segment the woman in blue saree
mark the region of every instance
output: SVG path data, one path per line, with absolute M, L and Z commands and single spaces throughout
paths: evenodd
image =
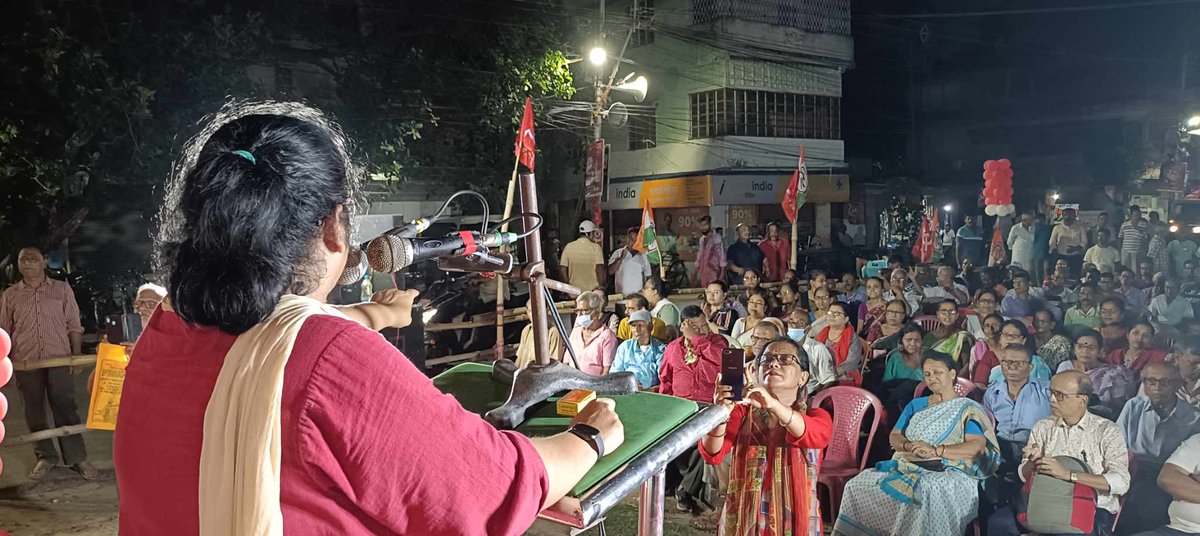
M 896 453 L 893 458 L 861 473 L 847 483 L 833 534 L 851 536 L 905 535 L 961 536 L 969 523 L 978 516 L 978 482 L 993 475 L 999 464 L 999 453 L 991 419 L 979 403 L 956 395 L 954 385 L 959 363 L 948 356 L 936 354 L 926 357 L 923 363 L 926 384 L 933 393 L 928 397 L 918 398 L 908 404 L 888 439 Z

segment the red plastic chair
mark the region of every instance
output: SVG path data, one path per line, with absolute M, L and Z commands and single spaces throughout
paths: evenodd
M 833 434 L 829 445 L 825 450 L 818 477 L 818 484 L 826 487 L 830 499 L 828 513 L 836 520 L 844 487 L 848 480 L 862 471 L 867 463 L 866 451 L 873 443 L 875 435 L 883 419 L 883 405 L 875 395 L 861 388 L 845 386 L 835 386 L 818 393 L 814 398 L 813 407 L 822 407 L 829 402 L 833 423 Z M 860 448 L 860 441 L 865 422 L 867 426 L 866 449 Z M 868 409 L 873 413 L 871 420 L 867 421 Z
M 936 316 L 932 315 L 921 315 L 914 318 L 911 320 L 927 332 L 934 331 L 940 324 Z
M 973 395 L 976 388 L 976 386 L 970 379 L 959 377 L 956 378 L 955 389 L 956 394 L 960 397 L 970 398 L 974 399 Z M 914 393 L 914 398 L 918 398 L 922 396 L 927 387 L 923 381 L 916 386 Z

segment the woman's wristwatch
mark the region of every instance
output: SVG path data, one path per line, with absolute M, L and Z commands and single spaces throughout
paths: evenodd
M 578 437 L 587 443 L 597 454 L 597 459 L 602 458 L 605 454 L 605 446 L 600 432 L 596 428 L 579 422 L 566 431 Z

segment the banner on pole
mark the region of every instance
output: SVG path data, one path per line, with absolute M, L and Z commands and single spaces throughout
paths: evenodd
M 585 198 L 599 200 L 602 194 L 603 189 L 604 161 L 604 149 L 605 143 L 603 139 L 588 143 L 587 156 L 585 172 Z

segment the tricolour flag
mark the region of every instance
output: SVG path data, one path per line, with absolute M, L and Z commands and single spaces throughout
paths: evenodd
M 804 146 L 801 145 L 798 165 L 786 189 L 782 203 L 782 207 L 788 220 L 794 225 L 796 222 L 799 207 L 803 205 L 805 201 L 809 184 L 804 152 Z
M 531 98 L 527 97 L 519 132 L 515 144 L 515 153 L 520 163 L 525 165 L 530 171 L 534 170 L 536 146 L 534 131 L 534 127 L 533 114 L 531 104 Z
M 652 209 L 650 205 L 648 196 L 643 193 L 642 198 L 642 219 L 634 248 L 637 251 L 646 254 L 650 263 L 657 265 L 661 264 L 661 260 L 657 243 L 654 217 Z

